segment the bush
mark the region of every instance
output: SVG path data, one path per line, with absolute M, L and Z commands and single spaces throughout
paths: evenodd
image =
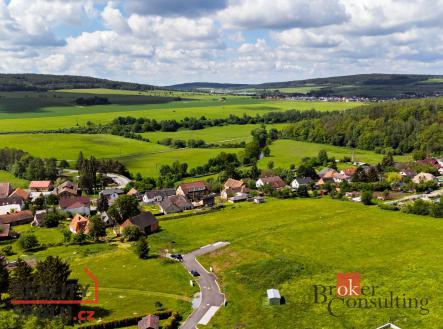
M 412 214 L 421 215 L 430 215 L 431 211 L 432 204 L 421 199 L 419 199 L 414 202 L 409 204 L 404 208 L 404 212 Z
M 18 243 L 21 248 L 25 250 L 29 250 L 35 248 L 39 246 L 39 243 L 35 235 L 31 234 L 24 234 L 18 239 Z
M 141 237 L 142 233 L 138 227 L 134 225 L 130 225 L 128 226 L 127 226 L 123 229 L 122 236 L 125 240 L 130 241 L 136 241 Z
M 371 205 L 372 203 L 373 192 L 369 190 L 366 190 L 362 192 L 361 198 L 361 202 L 366 205 Z
M 6 256 L 10 256 L 14 254 L 12 247 L 12 246 L 8 245 L 10 246 L 5 246 L 5 247 L 1 249 L 0 254 Z
M 377 206 L 379 206 L 379 208 L 385 210 L 397 211 L 400 209 L 397 206 L 388 204 L 381 203 Z
M 140 259 L 147 259 L 149 254 L 149 246 L 147 240 L 148 239 L 143 236 L 141 236 L 137 242 L 135 252 Z
M 60 221 L 64 219 L 65 217 L 64 215 L 56 212 L 52 212 L 44 215 L 43 220 L 43 225 L 48 228 L 55 227 L 56 227 L 59 225 Z

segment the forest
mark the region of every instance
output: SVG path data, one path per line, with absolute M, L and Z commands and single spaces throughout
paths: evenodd
M 282 131 L 282 137 L 303 141 L 336 145 L 375 151 L 381 153 L 393 152 L 395 154 L 401 154 L 413 152 L 414 158 L 418 159 L 430 154 L 438 155 L 443 153 L 443 100 L 436 98 L 395 101 L 377 103 L 340 112 L 334 112 L 316 119 L 304 120 L 294 123 Z

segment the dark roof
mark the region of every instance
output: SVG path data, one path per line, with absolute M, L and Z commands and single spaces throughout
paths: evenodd
M 207 182 L 203 181 L 195 181 L 197 182 L 183 183 L 179 185 L 179 186 L 185 194 L 186 193 L 194 192 L 198 191 L 209 190 L 209 186 L 208 186 Z
M 28 210 L 24 210 L 26 211 L 22 211 L 14 213 L 4 215 L 0 215 L 0 223 L 3 224 L 8 224 L 8 223 L 12 224 L 16 222 L 26 221 L 27 220 L 31 221 L 33 220 L 33 216 L 32 211 Z
M 16 204 L 23 204 L 23 199 L 17 196 L 11 196 L 13 197 L 8 197 L 0 198 L 0 206 Z
M 311 177 L 296 177 L 294 180 L 298 182 L 299 185 L 304 185 L 309 183 L 313 181 Z
M 138 227 L 142 230 L 144 230 L 148 227 L 158 222 L 158 220 L 151 212 L 147 211 L 146 212 L 142 212 L 139 214 L 126 220 L 126 221 L 120 226 L 125 227 L 129 225 L 134 225 Z
M 73 205 L 77 203 L 81 204 L 86 206 L 90 204 L 90 198 L 88 197 L 78 196 L 80 197 L 68 197 L 60 198 L 59 202 L 60 208 L 64 209 L 69 208 Z
M 153 190 L 149 191 L 145 193 L 146 195 L 149 199 L 152 199 L 159 196 L 163 198 L 167 198 L 168 196 L 172 196 L 176 194 L 176 190 L 172 188 L 167 188 L 169 189 Z
M 12 193 L 13 189 L 10 183 L 0 183 L 0 197 L 7 197 Z
M 10 224 L 0 224 L 0 237 L 4 238 L 9 236 L 10 232 Z
M 173 195 L 175 196 L 170 196 L 162 201 L 160 204 L 161 208 L 167 212 L 176 212 L 183 211 L 184 209 L 192 207 L 192 203 L 187 200 L 184 196 L 180 195 Z
M 108 196 L 114 194 L 114 193 L 118 194 L 122 194 L 125 192 L 121 189 L 118 189 L 115 188 L 111 189 L 106 189 L 100 192 L 101 195 Z

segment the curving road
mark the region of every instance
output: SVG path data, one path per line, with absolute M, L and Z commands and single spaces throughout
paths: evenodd
M 217 311 L 225 302 L 225 296 L 221 291 L 216 280 L 216 276 L 212 273 L 207 271 L 197 260 L 196 257 L 212 252 L 230 244 L 227 242 L 216 242 L 215 244 L 208 245 L 187 254 L 183 255 L 183 264 L 189 272 L 192 270 L 197 271 L 200 275 L 197 280 L 201 291 L 201 301 L 199 306 L 186 320 L 180 327 L 182 329 L 196 329 L 198 324 L 206 325 Z

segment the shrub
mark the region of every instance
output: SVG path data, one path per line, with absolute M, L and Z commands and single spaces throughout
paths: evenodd
M 122 237 L 128 241 L 137 241 L 140 237 L 142 234 L 140 230 L 137 226 L 133 225 L 129 225 L 124 228 L 122 233 Z
M 147 240 L 148 239 L 143 236 L 141 236 L 137 242 L 135 252 L 140 259 L 147 259 L 149 254 L 149 246 Z
M 22 234 L 18 240 L 18 243 L 21 248 L 25 250 L 29 250 L 35 248 L 39 246 L 39 243 L 35 235 L 33 234 L 24 234 L 23 236 Z
M 373 192 L 369 190 L 366 190 L 362 192 L 361 198 L 361 202 L 366 205 L 371 205 L 372 203 Z
M 388 204 L 381 203 L 377 206 L 379 206 L 379 208 L 385 210 L 397 211 L 400 209 L 397 206 Z

